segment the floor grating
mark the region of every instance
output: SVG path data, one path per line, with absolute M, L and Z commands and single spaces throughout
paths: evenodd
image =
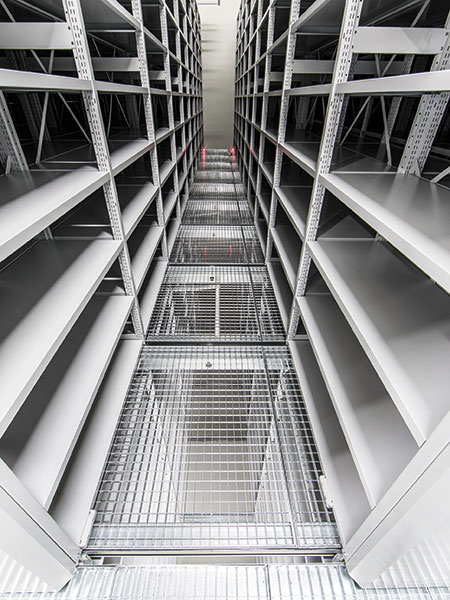
M 69 584 L 60 592 L 43 591 L 45 592 L 2 594 L 0 585 L 0 598 L 11 600 L 139 600 L 448 600 L 450 593 L 448 587 L 409 587 L 405 585 L 383 586 L 383 580 L 379 585 L 362 589 L 350 578 L 343 564 L 330 564 L 204 565 L 168 564 L 152 566 L 80 566 Z
M 174 550 L 185 552 L 200 550 L 257 551 L 272 549 L 326 549 L 339 547 L 339 539 L 331 512 L 325 507 L 319 483 L 320 467 L 305 409 L 291 359 L 287 347 L 204 346 L 144 347 L 117 429 L 100 485 L 95 505 L 96 517 L 88 547 L 89 551 L 119 551 Z
M 278 342 L 284 341 L 285 335 L 277 304 L 268 273 L 265 267 L 207 266 L 192 267 L 172 266 L 168 268 L 160 290 L 147 336 L 147 341 L 203 341 Z
M 251 215 L 250 210 L 246 201 L 227 200 L 217 201 L 213 199 L 209 200 L 192 200 L 188 201 L 184 212 L 182 221 L 184 224 L 213 225 L 251 225 L 253 222 Z
M 196 175 L 195 182 L 200 184 L 219 183 L 227 183 L 240 182 L 241 180 L 239 172 L 231 171 L 207 170 L 199 170 Z
M 255 227 L 251 226 L 195 226 L 181 225 L 175 240 L 170 259 L 171 263 L 229 264 L 264 263 L 264 258 Z
M 191 199 L 209 199 L 215 197 L 219 199 L 237 199 L 238 197 L 244 199 L 245 195 L 243 185 L 240 183 L 236 184 L 232 183 L 204 183 L 194 182 L 190 195 Z

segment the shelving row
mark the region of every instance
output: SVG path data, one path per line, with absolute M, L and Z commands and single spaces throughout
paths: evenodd
M 238 22 L 235 98 L 235 143 L 239 164 L 272 281 L 309 410 L 344 546 L 344 553 L 351 575 L 365 586 L 450 518 L 441 492 L 443 481 L 450 481 L 450 464 L 447 459 L 450 416 L 447 399 L 449 346 L 447 334 L 450 316 L 450 260 L 448 134 L 450 127 L 447 92 L 450 63 L 450 15 L 440 2 L 377 2 L 370 0 L 318 0 L 306 2 L 242 1 Z M 439 457 L 441 472 L 434 467 Z
M 30 3 L 4 2 L 0 8 L 0 100 L 1 106 L 0 129 L 0 283 L 3 318 L 0 328 L 0 370 L 3 400 L 0 412 L 0 457 L 4 476 L 0 506 L 13 520 L 5 542 L 9 554 L 56 588 L 69 579 L 79 558 L 92 500 L 145 334 L 193 180 L 203 135 L 200 36 L 200 21 L 195 1 L 152 2 L 105 0 L 63 0 L 55 2 L 36 0 Z M 8 504 L 12 497 L 17 502 L 14 517 Z M 42 563 L 40 551 L 53 558 Z

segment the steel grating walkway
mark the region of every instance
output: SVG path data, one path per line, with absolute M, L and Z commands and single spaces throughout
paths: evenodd
M 305 407 L 285 338 L 285 333 L 255 227 L 251 224 L 250 211 L 230 158 L 216 152 L 203 158 L 174 243 L 169 265 L 155 305 L 141 356 L 120 418 L 95 501 L 95 520 L 86 551 L 93 555 L 248 553 L 331 555 L 340 549 L 340 541 L 331 511 L 325 505 L 320 484 L 321 469 Z M 218 175 L 221 162 L 228 167 L 222 180 Z
M 199 225 L 195 226 L 181 225 L 170 256 L 170 261 L 174 263 L 227 264 L 245 264 L 249 263 L 262 264 L 264 259 L 255 227 L 251 226 L 209 226 Z
M 70 582 L 61 592 L 42 591 L 2 594 L 0 581 L 0 598 L 11 600 L 202 600 L 448 600 L 450 596 L 449 587 L 427 586 L 418 587 L 411 583 L 411 575 L 405 573 L 405 585 L 391 585 L 384 578 L 369 588 L 361 589 L 349 576 L 343 564 L 326 564 L 216 565 L 196 565 L 172 564 L 149 566 L 85 566 L 79 568 Z
M 147 336 L 147 341 L 200 341 L 281 342 L 286 338 L 269 276 L 265 267 L 229 266 L 203 266 L 199 267 L 169 266 L 160 290 Z
M 250 210 L 246 201 L 226 200 L 217 201 L 213 199 L 207 200 L 191 200 L 187 203 L 182 222 L 187 225 L 252 225 L 252 219 Z
M 330 548 L 339 544 L 331 517 L 322 500 L 319 487 L 320 468 L 305 410 L 287 348 L 198 346 L 146 348 L 143 353 L 123 412 L 103 477 L 95 506 L 97 516 L 90 545 L 97 548 L 163 548 L 183 551 L 196 549 L 254 551 L 264 548 Z

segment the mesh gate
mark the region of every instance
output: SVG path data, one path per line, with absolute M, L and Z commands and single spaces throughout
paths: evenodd
M 325 507 L 319 486 L 319 466 L 310 428 L 288 351 L 284 348 L 193 346 L 144 348 L 120 420 L 101 482 L 95 505 L 96 519 L 89 544 L 91 550 L 173 550 L 186 551 L 224 549 L 246 552 L 264 549 L 327 548 L 339 546 L 339 541 L 331 514 Z
M 189 267 L 173 266 L 168 269 L 158 297 L 147 336 L 147 341 L 232 341 L 255 342 L 266 341 L 279 342 L 285 339 L 284 331 L 273 290 L 265 267 Z

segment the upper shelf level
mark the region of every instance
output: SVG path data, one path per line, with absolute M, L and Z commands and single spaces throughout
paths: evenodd
M 335 172 L 320 176 L 320 180 L 331 192 L 368 223 L 448 292 L 450 291 L 450 232 L 448 226 L 450 219 L 450 190 L 413 175 L 398 175 L 390 173 L 376 173 L 352 174 Z

